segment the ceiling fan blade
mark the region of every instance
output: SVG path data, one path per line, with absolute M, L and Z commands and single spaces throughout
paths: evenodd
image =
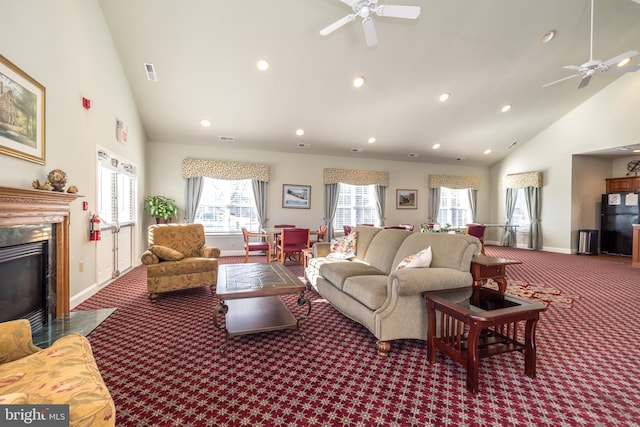
M 602 63 L 608 67 L 617 63 L 627 58 L 630 58 L 635 56 L 638 55 L 638 52 L 634 50 L 629 50 L 631 51 L 626 52 L 608 60 Z
M 352 5 L 356 3 L 360 0 L 339 0 L 350 7 L 354 6 Z
M 413 6 L 391 5 L 380 5 L 376 10 L 376 14 L 380 16 L 389 17 L 411 19 L 416 19 L 420 14 L 421 10 L 419 6 Z
M 586 87 L 589 83 L 590 80 L 592 76 L 592 74 L 586 74 L 581 80 L 578 86 L 578 90 L 579 89 Z
M 627 66 L 621 67 L 614 67 L 609 69 L 608 72 L 617 73 L 635 72 L 639 70 L 640 70 L 640 65 L 636 64 L 634 65 Z
M 542 85 L 543 88 L 546 87 L 550 86 L 555 84 L 569 79 L 577 76 L 579 74 L 574 74 L 572 75 L 571 75 L 555 81 Z
M 579 66 L 569 65 L 561 67 L 564 69 L 574 70 L 577 71 L 581 68 Z
M 377 43 L 377 36 L 373 21 L 370 17 L 366 17 L 362 22 L 364 33 L 366 44 L 369 47 L 374 47 Z
M 319 31 L 320 35 L 325 36 L 329 34 L 355 19 L 356 15 L 354 14 L 350 14 L 346 16 L 333 23 L 326 27 Z

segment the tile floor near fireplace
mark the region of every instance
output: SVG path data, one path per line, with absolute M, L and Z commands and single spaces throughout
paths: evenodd
M 62 318 L 56 319 L 46 325 L 39 331 L 33 335 L 33 344 L 41 348 L 47 348 L 60 337 L 74 333 L 80 333 L 85 336 L 90 333 L 114 312 L 116 308 L 102 309 L 72 312 Z

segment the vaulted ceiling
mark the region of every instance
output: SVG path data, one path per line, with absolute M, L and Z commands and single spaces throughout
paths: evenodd
M 564 65 L 581 65 L 589 60 L 590 0 L 380 0 L 380 4 L 420 5 L 422 14 L 415 20 L 374 16 L 378 45 L 366 47 L 360 17 L 325 37 L 318 34 L 321 29 L 352 12 L 349 6 L 338 0 L 99 0 L 134 96 L 149 141 L 307 153 L 435 163 L 462 163 L 472 165 L 492 165 L 622 75 L 609 72 L 595 75 L 588 86 L 578 90 L 579 76 L 544 88 L 543 84 L 574 74 Z M 606 60 L 627 51 L 640 49 L 640 5 L 631 0 L 595 0 L 593 58 Z M 153 64 L 158 81 L 148 81 L 144 63 Z M 556 37 L 545 45 L 539 40 L 549 30 L 556 30 Z M 271 67 L 261 72 L 255 65 L 259 59 L 266 59 Z M 363 76 L 366 82 L 360 89 L 351 85 L 355 76 Z M 438 101 L 442 93 L 452 94 L 447 102 Z M 203 118 L 212 121 L 208 129 L 199 124 Z M 507 113 L 500 110 L 507 103 L 513 106 Z M 219 136 L 234 137 L 234 141 L 221 141 Z M 297 136 L 295 130 L 304 129 L 304 135 Z M 630 63 L 639 64 L 640 54 Z

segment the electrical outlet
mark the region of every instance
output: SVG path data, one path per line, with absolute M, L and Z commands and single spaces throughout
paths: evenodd
M 84 263 L 85 262 L 81 261 L 79 263 L 79 272 L 83 272 L 84 268 Z

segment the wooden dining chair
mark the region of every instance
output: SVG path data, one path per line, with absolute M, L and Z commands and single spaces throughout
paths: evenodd
M 288 228 L 296 228 L 296 226 L 295 225 L 287 224 L 277 224 L 279 225 L 274 225 L 273 228 L 281 228 L 279 229 Z
M 315 242 L 314 243 L 327 241 L 326 240 L 326 234 L 328 229 L 327 225 L 322 225 L 318 228 L 317 233 L 317 237 Z
M 260 233 L 250 232 L 243 226 L 242 231 L 244 242 L 244 246 L 245 252 L 244 263 L 248 262 L 249 253 L 252 252 L 262 251 L 260 252 L 266 251 L 267 255 L 267 262 L 271 262 L 271 253 L 272 249 L 271 244 L 268 239 L 268 234 L 264 233 Z M 261 241 L 250 241 L 251 238 L 261 238 Z
M 484 256 L 485 252 L 484 236 L 486 228 L 485 224 L 475 224 L 467 224 L 466 229 L 466 234 L 476 237 L 480 240 L 481 244 L 481 252 Z
M 279 241 L 276 246 L 277 254 L 279 261 L 284 265 L 286 258 L 296 254 L 299 262 L 303 265 L 303 258 L 302 253 L 303 249 L 308 249 L 310 246 L 310 229 L 306 228 L 284 228 Z
M 350 234 L 352 229 L 352 226 L 347 225 L 343 225 L 343 227 L 344 235 L 346 236 Z

